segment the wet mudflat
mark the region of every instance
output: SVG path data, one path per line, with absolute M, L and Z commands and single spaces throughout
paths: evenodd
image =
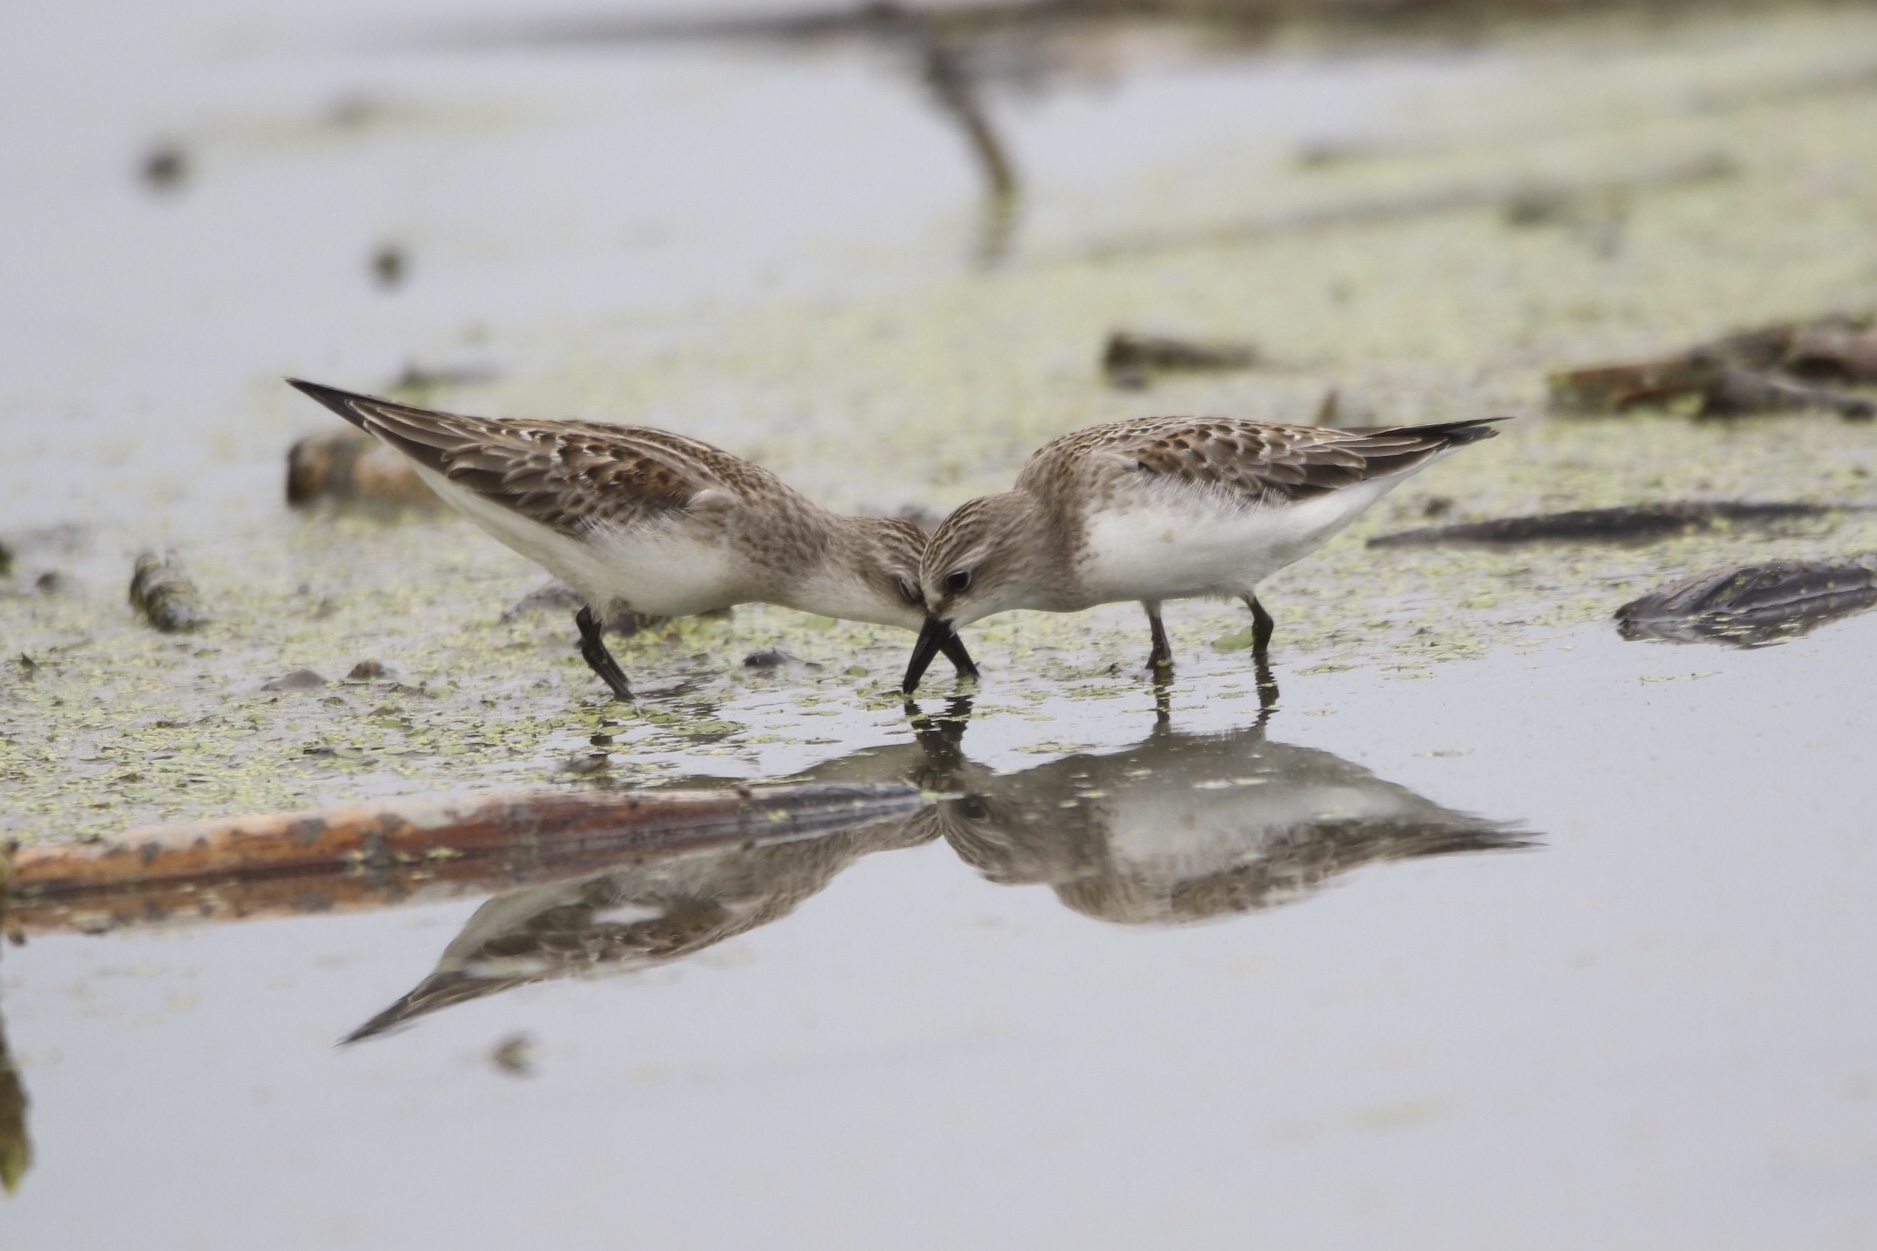
M 1863 801 L 1877 617 L 1854 604 L 1747 646 L 1623 638 L 1616 608 L 1711 569 L 1877 553 L 1872 428 L 1825 409 L 1707 420 L 1671 401 L 1604 418 L 1547 412 L 1547 377 L 1562 368 L 1650 358 L 1739 329 L 1877 307 L 1869 15 L 1782 6 L 1637 28 L 1608 16 L 1452 39 L 1089 42 L 1022 91 L 981 48 L 977 103 L 1005 146 L 1014 192 L 991 186 L 920 57 L 867 42 L 451 43 L 441 19 L 308 11 L 236 32 L 210 11 L 152 23 L 105 65 L 51 12 L 22 25 L 8 90 L 70 93 L 62 131 L 9 119 L 0 135 L 45 191 L 7 202 L 5 330 L 22 347 L 1 393 L 0 827 L 24 843 L 102 836 L 156 822 L 444 793 L 908 780 L 929 790 L 912 815 L 554 875 L 271 896 L 251 920 L 188 921 L 179 906 L 16 907 L 0 971 L 0 1013 L 25 1103 L 18 1130 L 0 1089 L 0 1160 L 23 1161 L 0 1217 L 7 1246 L 502 1246 L 541 1235 L 704 1245 L 1058 1245 L 1862 1246 L 1877 1234 L 1877 1011 L 1861 993 L 1877 870 Z M 1271 581 L 1280 704 L 1261 710 L 1242 611 L 1196 603 L 1169 610 L 1178 674 L 1156 690 L 1137 609 L 993 619 L 969 632 L 986 681 L 965 706 L 936 685 L 910 715 L 895 691 L 911 636 L 762 609 L 646 629 L 612 643 L 643 699 L 608 705 L 577 656 L 564 607 L 522 608 L 542 575 L 466 526 L 431 511 L 285 505 L 286 449 L 335 426 L 276 381 L 287 372 L 470 412 L 625 418 L 685 430 L 762 461 L 831 505 L 932 515 L 1008 482 L 1030 447 L 1079 424 L 1158 411 L 1379 423 L 1515 413 L 1503 437 L 1412 480 L 1327 551 Z M 1671 502 L 1702 520 L 1623 541 L 1365 547 L 1394 531 Z M 1115 331 L 1245 349 L 1226 368 L 1103 371 Z M 125 597 L 142 552 L 186 574 L 204 620 L 163 633 Z M 54 84 L 54 63 L 112 72 L 112 92 Z M 1812 505 L 1764 526 L 1722 503 Z

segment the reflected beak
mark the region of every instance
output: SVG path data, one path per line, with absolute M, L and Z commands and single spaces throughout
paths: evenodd
M 975 667 L 954 634 L 949 623 L 928 612 L 924 625 L 920 632 L 902 687 L 902 691 L 909 694 L 916 689 L 935 656 L 943 649 L 959 665 L 961 673 L 969 666 L 969 676 L 975 676 Z

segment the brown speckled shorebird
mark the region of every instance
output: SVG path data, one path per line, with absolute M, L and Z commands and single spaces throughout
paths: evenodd
M 844 516 L 819 507 L 769 471 L 699 440 L 652 428 L 587 422 L 491 419 L 442 413 L 289 378 L 290 384 L 405 455 L 439 496 L 501 542 L 571 584 L 586 603 L 576 614 L 583 658 L 620 701 L 632 699 L 627 680 L 602 640 L 601 621 L 619 608 L 653 616 L 691 615 L 750 602 L 768 602 L 815 614 L 919 630 L 926 616 L 916 574 L 926 535 L 904 519 Z M 965 677 L 977 673 L 961 642 L 949 634 L 935 643 Z
M 935 655 L 956 630 L 987 615 L 1016 608 L 1070 613 L 1108 602 L 1139 600 L 1153 631 L 1149 667 L 1167 674 L 1173 662 L 1159 608 L 1167 600 L 1195 597 L 1242 598 L 1253 615 L 1253 656 L 1263 665 L 1274 623 L 1255 595 L 1258 582 L 1321 546 L 1407 476 L 1457 447 L 1493 436 L 1492 417 L 1418 426 L 1343 430 L 1270 424 L 1231 418 L 1162 417 L 1138 419 L 1092 427 L 1055 440 L 1031 455 L 1011 492 L 969 500 L 943 522 L 927 544 L 920 575 L 929 614 L 907 671 L 904 690 L 913 691 Z

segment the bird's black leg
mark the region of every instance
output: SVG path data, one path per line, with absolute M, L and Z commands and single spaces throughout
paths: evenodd
M 633 698 L 627 679 L 604 643 L 602 636 L 602 625 L 589 606 L 583 606 L 574 616 L 580 635 L 580 650 L 583 657 L 593 671 L 607 684 L 615 698 L 622 702 L 631 702 Z
M 1268 649 L 1274 630 L 1274 620 L 1254 594 L 1243 597 L 1253 616 L 1253 654 L 1261 711 L 1267 713 L 1275 707 L 1278 697 L 1278 688 L 1268 662 Z
M 1274 620 L 1264 608 L 1254 593 L 1245 597 L 1245 601 L 1253 616 L 1253 650 L 1254 658 L 1262 660 L 1267 657 L 1269 645 L 1274 632 Z
M 1147 666 L 1156 673 L 1171 674 L 1173 662 L 1170 644 L 1160 613 L 1160 603 L 1144 601 L 1142 605 L 1150 621 L 1152 647 Z

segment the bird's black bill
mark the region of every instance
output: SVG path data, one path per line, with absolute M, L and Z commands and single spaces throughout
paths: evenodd
M 979 678 L 979 672 L 963 643 L 961 638 L 947 627 L 946 638 L 939 645 L 941 653 L 954 664 L 958 676 L 974 680 Z
M 935 657 L 943 650 L 958 663 L 962 657 L 961 674 L 969 666 L 968 676 L 975 676 L 977 671 L 948 623 L 929 613 L 916 643 L 902 687 L 902 691 L 909 694 L 915 690 Z M 950 651 L 953 645 L 958 649 L 955 655 Z

